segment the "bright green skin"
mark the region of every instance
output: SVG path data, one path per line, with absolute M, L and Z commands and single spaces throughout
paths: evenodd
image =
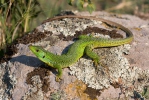
M 79 36 L 79 40 L 78 40 L 74 43 L 71 46 L 66 54 L 58 55 L 56 55 L 45 50 L 38 46 L 29 46 L 30 50 L 42 61 L 52 67 L 58 69 L 58 73 L 56 81 L 57 79 L 57 82 L 60 77 L 61 79 L 62 72 L 62 68 L 68 67 L 69 66 L 73 64 L 78 61 L 78 59 L 82 57 L 84 54 L 84 53 L 91 58 L 92 58 L 96 66 L 98 65 L 99 61 L 99 57 L 96 53 L 92 52 L 93 47 L 94 48 L 101 47 L 107 47 L 118 46 L 124 44 L 130 43 L 133 39 L 133 35 L 131 33 L 127 33 L 128 37 L 123 39 L 112 39 L 114 40 L 109 39 L 97 38 L 91 36 L 81 35 Z

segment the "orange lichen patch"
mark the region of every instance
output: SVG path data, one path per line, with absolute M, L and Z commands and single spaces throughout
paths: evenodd
M 68 84 L 64 90 L 66 93 L 67 95 L 68 93 L 69 97 L 75 98 L 75 97 L 79 97 L 80 99 L 81 100 L 91 100 L 88 94 L 84 93 L 84 92 L 86 89 L 87 88 L 86 84 L 85 84 L 81 81 L 80 80 L 76 80 L 76 81 L 70 84 Z M 72 98 L 70 98 L 70 99 L 71 99 Z

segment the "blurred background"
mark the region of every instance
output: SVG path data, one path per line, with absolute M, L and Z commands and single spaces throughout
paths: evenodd
M 68 10 L 79 11 L 89 11 L 87 12 L 91 13 L 94 11 L 104 11 L 112 13 L 123 14 L 129 14 L 137 16 L 145 20 L 149 20 L 149 0 L 0 0 L 0 50 L 4 51 L 8 44 L 10 44 L 16 39 L 27 33 L 32 30 L 39 25 L 42 21 L 46 19 L 54 16 L 62 11 Z
M 103 11 L 115 13 L 124 14 L 129 14 L 138 16 L 144 19 L 149 19 L 149 0 L 90 0 L 93 2 L 91 3 L 95 5 L 95 11 Z M 38 23 L 36 24 L 42 23 L 40 22 L 47 18 L 51 17 L 59 13 L 63 10 L 71 10 L 76 11 L 74 10 L 83 11 L 88 11 L 85 7 L 83 8 L 80 7 L 77 1 L 77 0 L 75 1 L 77 2 L 74 2 L 72 6 L 69 5 L 67 1 L 69 0 L 39 0 L 38 0 L 41 8 L 43 12 L 41 13 L 43 14 L 39 14 L 38 19 L 39 20 L 33 21 Z

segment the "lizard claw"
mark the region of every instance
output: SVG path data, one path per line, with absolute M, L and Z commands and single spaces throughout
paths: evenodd
M 95 67 L 96 67 L 100 64 L 99 61 L 95 60 L 94 61 Z
M 100 65 L 99 58 L 94 58 L 96 59 L 93 59 L 95 67 L 98 67 L 96 66 Z
M 61 80 L 62 79 L 58 76 L 56 76 L 56 80 L 55 78 L 56 82 L 60 82 Z

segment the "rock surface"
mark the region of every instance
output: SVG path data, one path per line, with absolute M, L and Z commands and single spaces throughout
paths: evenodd
M 9 61 L 0 64 L 0 99 L 9 100 L 21 100 L 19 99 L 28 100 L 69 100 L 91 100 L 95 99 L 102 100 L 115 100 L 119 99 L 124 100 L 128 99 L 131 100 L 144 98 L 149 99 L 149 94 L 148 90 L 149 82 L 149 42 L 149 20 L 143 20 L 135 16 L 127 15 L 121 15 L 111 14 L 104 12 L 93 12 L 92 16 L 96 16 L 119 23 L 131 30 L 134 35 L 134 41 L 129 45 L 125 45 L 117 47 L 107 48 L 100 48 L 94 50 L 101 58 L 102 65 L 95 68 L 91 59 L 85 56 L 80 59 L 77 63 L 73 65 L 68 68 L 63 68 L 63 73 L 62 82 L 56 82 L 55 80 L 56 70 L 45 66 L 42 62 L 35 57 L 29 49 L 27 45 L 39 45 L 52 52 L 56 54 L 66 53 L 69 47 L 74 41 L 72 40 L 75 38 L 83 31 L 84 34 L 91 34 L 93 31 L 97 36 L 101 36 L 105 38 L 115 38 L 105 33 L 118 33 L 122 35 L 124 33 L 116 29 L 112 29 L 102 24 L 102 22 L 93 20 L 68 19 L 64 19 L 60 21 L 46 22 L 37 27 L 33 32 L 24 38 L 20 39 L 16 46 L 18 50 L 16 54 L 13 55 Z M 90 16 L 88 12 L 82 12 L 80 13 L 76 13 L 76 15 Z M 119 35 L 116 37 L 121 38 L 121 36 Z M 94 28 L 98 26 L 100 28 Z M 36 37 L 32 37 L 36 35 Z

